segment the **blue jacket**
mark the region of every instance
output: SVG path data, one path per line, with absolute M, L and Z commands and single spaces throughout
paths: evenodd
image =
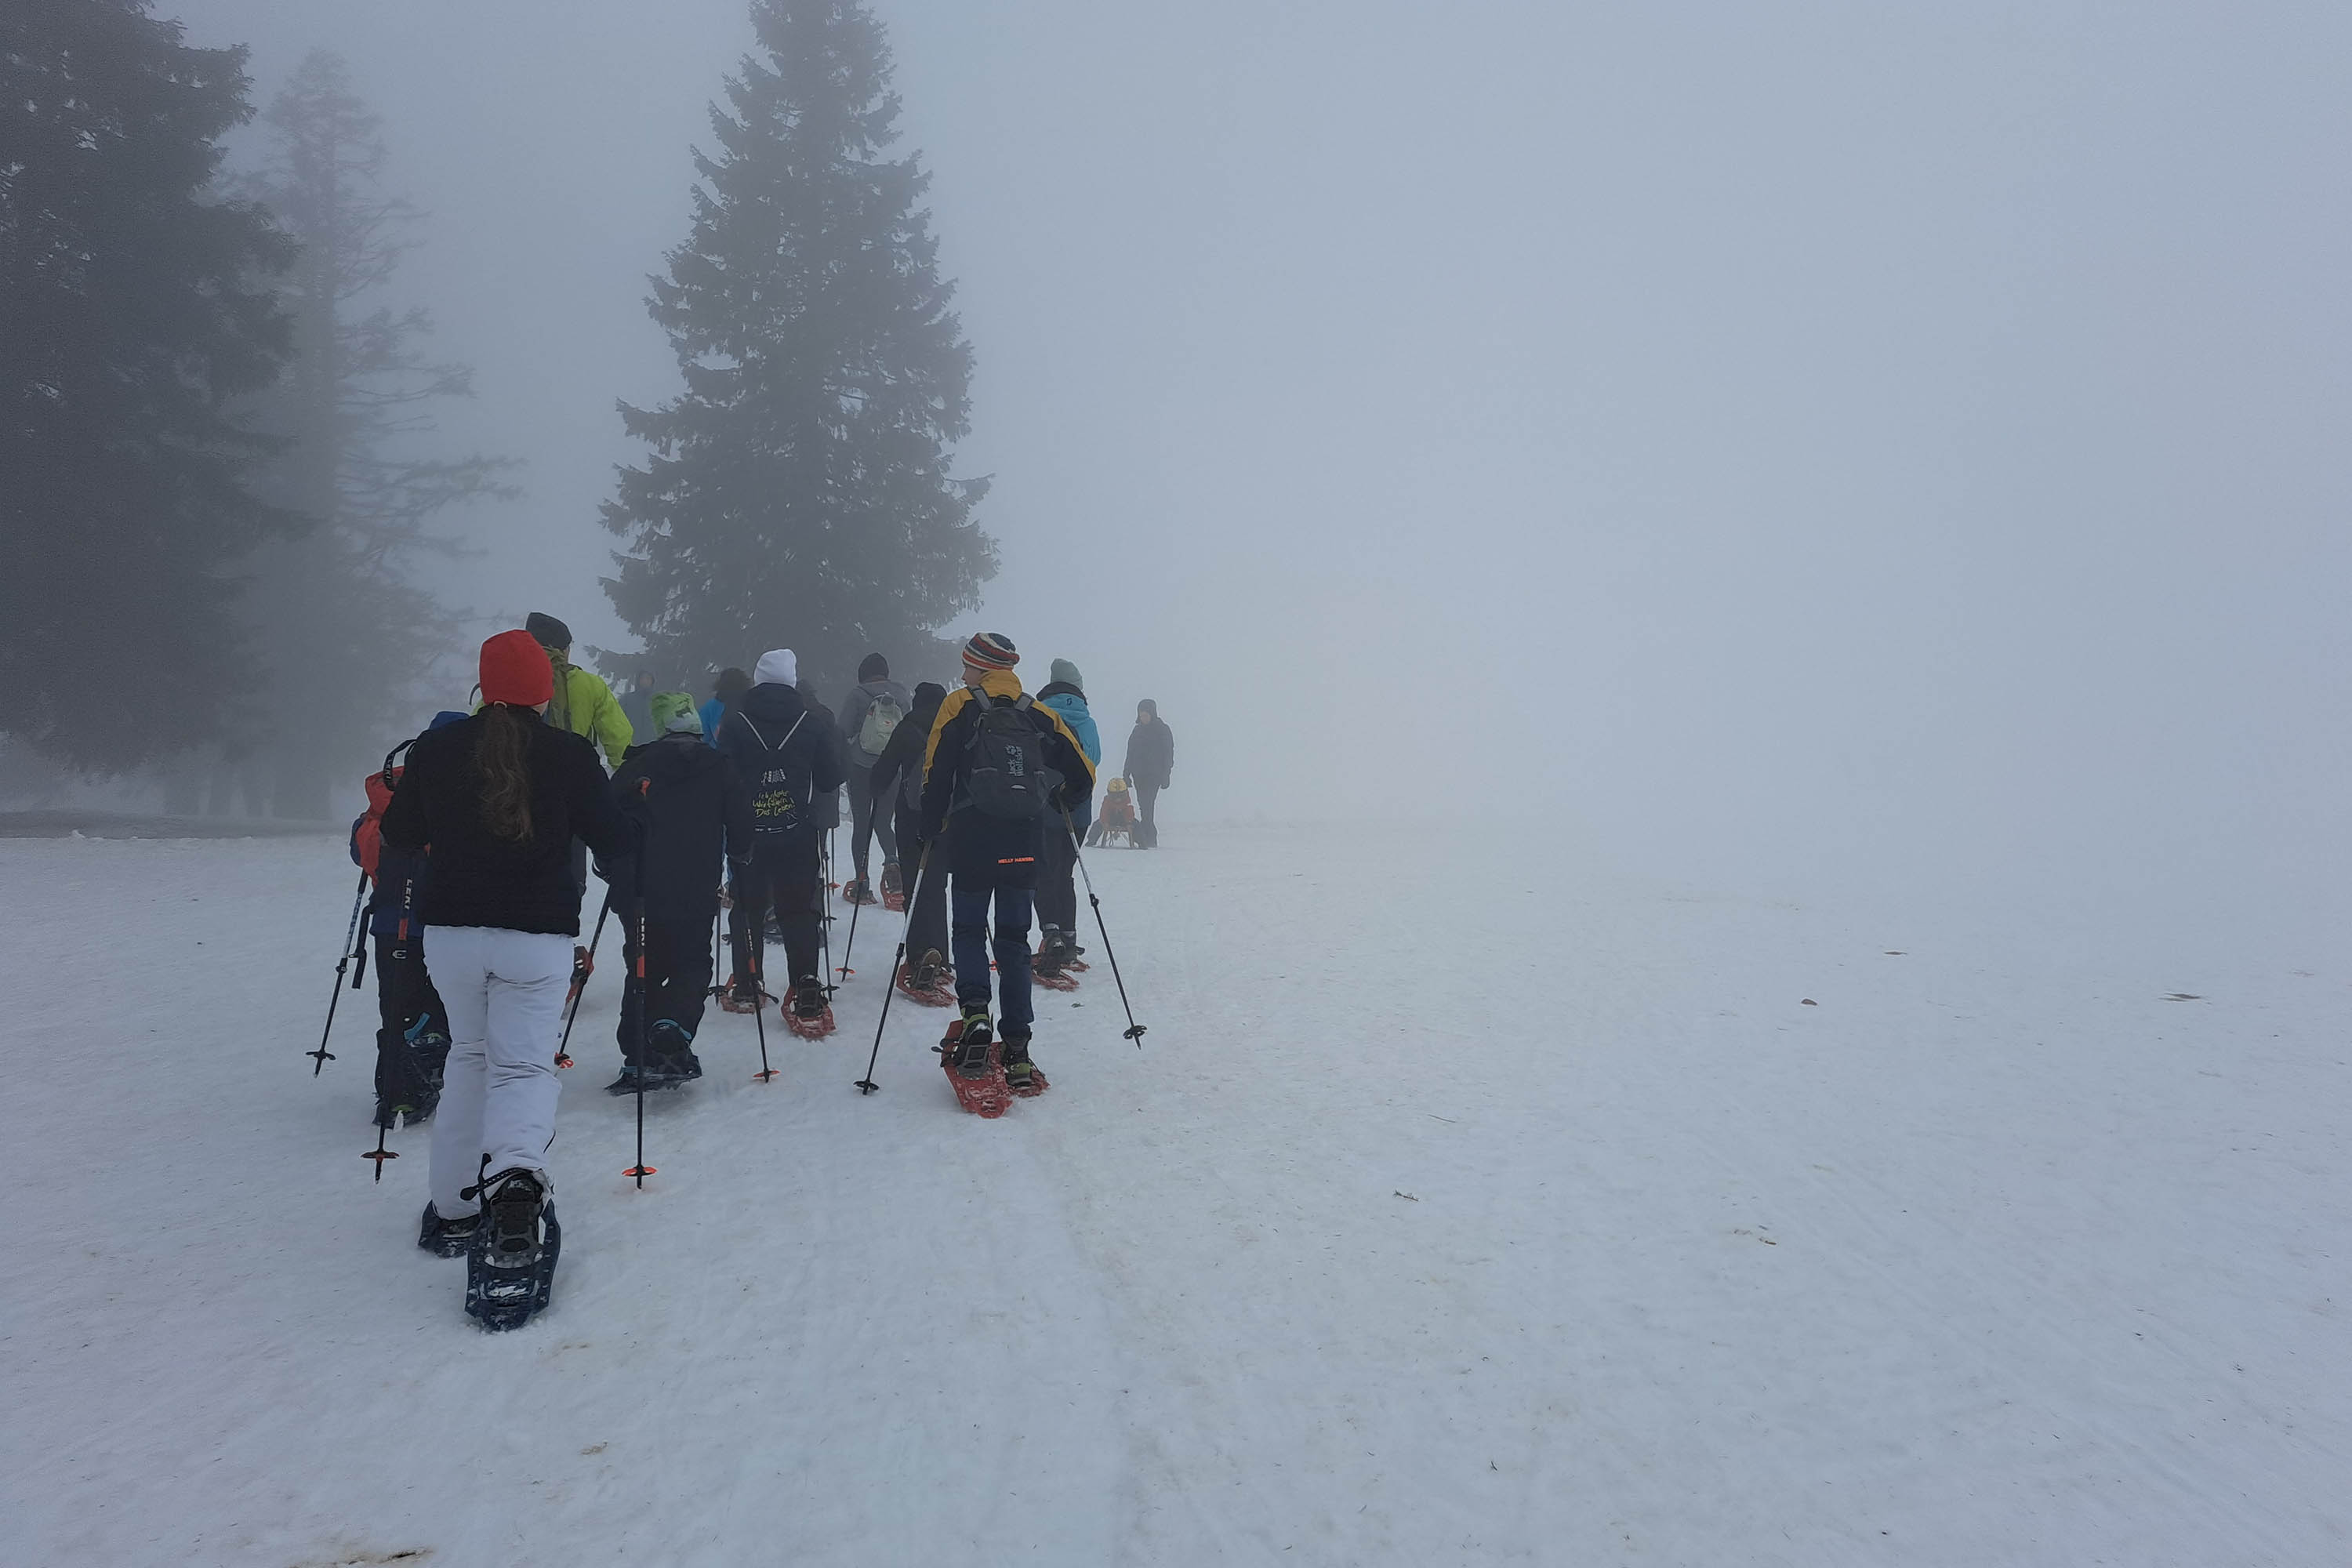
M 718 732 L 726 712 L 726 705 L 719 698 L 714 697 L 699 706 L 698 713 L 702 725 L 704 742 L 716 750 L 718 746 Z
M 1076 740 L 1090 766 L 1099 766 L 1101 755 L 1099 735 L 1082 689 L 1066 682 L 1053 682 L 1040 690 L 1037 701 L 1055 710 Z M 1091 790 L 1083 799 L 1072 802 L 1072 825 L 1082 837 L 1092 822 Z

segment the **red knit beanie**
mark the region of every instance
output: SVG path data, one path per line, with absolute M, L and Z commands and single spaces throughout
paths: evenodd
M 484 701 L 530 707 L 551 700 L 553 693 L 553 672 L 547 652 L 529 632 L 519 629 L 499 633 L 482 644 L 479 660 L 479 682 Z

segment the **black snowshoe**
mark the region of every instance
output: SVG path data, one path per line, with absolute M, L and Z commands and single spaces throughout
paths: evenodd
M 479 1190 L 483 1207 L 468 1257 L 466 1310 L 491 1332 L 517 1329 L 548 1305 L 560 1247 L 560 1229 L 541 1177 L 532 1170 L 512 1169 L 488 1178 Z
M 438 1258 L 454 1258 L 467 1256 L 470 1250 L 479 1222 L 479 1213 L 447 1221 L 439 1216 L 434 1205 L 428 1201 L 423 1212 L 418 1247 Z

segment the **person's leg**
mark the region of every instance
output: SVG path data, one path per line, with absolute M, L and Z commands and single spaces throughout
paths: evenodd
M 487 1175 L 519 1168 L 546 1173 L 546 1152 L 553 1140 L 561 1082 L 554 1066 L 571 966 L 570 938 L 499 930 L 488 932 L 487 1068 L 480 1141 Z
M 656 922 L 652 929 L 652 959 L 659 964 L 667 984 L 656 994 L 658 1003 L 648 1015 L 652 1021 L 667 1020 L 677 1025 L 690 1040 L 699 1029 L 711 978 L 711 958 L 708 922 L 699 917 Z
M 778 852 L 774 879 L 770 888 L 782 931 L 789 979 L 796 984 L 805 979 L 821 982 L 817 905 L 819 896 L 821 838 L 809 834 L 790 839 Z
M 1142 782 L 1137 785 L 1139 820 L 1137 836 L 1146 847 L 1156 847 L 1157 837 L 1154 810 L 1159 785 Z
M 885 802 L 870 810 L 873 835 L 881 847 L 882 859 L 886 865 L 899 863 L 899 837 L 893 821 L 894 814 L 888 803 Z M 865 862 L 862 846 L 859 852 L 858 868 L 860 876 L 864 875 Z M 870 770 L 866 779 L 860 782 L 870 784 Z
M 638 1028 L 638 994 L 645 986 L 637 975 L 637 949 L 635 914 L 633 910 L 616 910 L 614 918 L 621 923 L 623 935 L 622 954 L 624 987 L 615 1026 L 615 1037 L 625 1065 L 637 1066 L 644 1062 L 643 1040 Z M 644 1017 L 648 1029 L 653 1019 L 651 999 L 648 995 Z
M 988 1012 L 991 1001 L 988 918 L 992 890 L 984 882 L 973 887 L 971 879 L 960 875 L 952 878 L 952 890 L 949 899 L 953 965 L 957 974 L 956 994 L 961 1013 Z
M 443 1090 L 432 1130 L 429 1182 L 433 1207 L 443 1219 L 461 1218 L 478 1211 L 478 1202 L 458 1194 L 478 1180 L 487 1084 L 488 963 L 483 941 L 489 933 L 482 927 L 437 927 L 431 931 L 435 985 L 449 1013 L 450 1051 L 445 1066 Z
M 1000 1036 L 1009 1038 L 1027 1038 L 1034 1020 L 1029 940 L 1034 890 L 1024 887 L 999 887 L 994 889 L 994 955 L 996 965 Z
M 866 880 L 870 841 L 877 825 L 870 796 L 871 768 L 856 766 L 854 762 L 848 770 L 847 792 L 850 797 L 852 835 L 851 856 L 856 881 L 862 883 Z
M 1057 815 L 1046 820 L 1037 866 L 1037 880 L 1034 897 L 1035 913 L 1041 926 L 1066 932 L 1075 930 L 1077 908 L 1075 883 L 1075 855 L 1067 826 Z
M 764 927 L 771 885 L 773 876 L 772 849 L 766 842 L 756 846 L 750 871 L 735 879 L 731 916 L 733 974 L 731 978 L 751 996 L 757 996 L 756 986 L 764 972 Z

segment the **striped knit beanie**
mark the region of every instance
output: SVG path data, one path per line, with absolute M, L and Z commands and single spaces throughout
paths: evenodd
M 961 656 L 965 663 L 987 670 L 1010 669 L 1018 663 L 1019 656 L 1014 645 L 1001 634 L 984 632 L 974 635 L 964 647 Z

